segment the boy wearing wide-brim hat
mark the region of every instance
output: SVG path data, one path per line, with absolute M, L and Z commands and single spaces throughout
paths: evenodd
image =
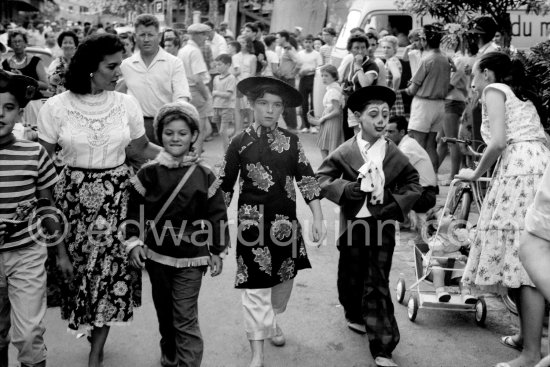
M 419 197 L 421 192 L 418 173 L 391 140 L 384 138 L 384 132 L 389 120 L 390 110 L 396 98 L 395 93 L 389 88 L 381 86 L 369 86 L 358 90 L 349 97 L 348 106 L 360 123 L 360 132 L 340 146 L 325 159 L 317 173 L 322 190 L 322 196 L 340 205 L 340 231 L 337 244 L 340 253 L 337 282 L 340 302 L 343 306 L 349 329 L 363 334 L 367 333 L 373 358 L 377 366 L 397 366 L 392 360 L 392 353 L 399 341 L 400 336 L 395 318 L 389 285 L 389 276 L 395 242 L 395 227 L 405 216 Z
M 275 316 L 285 310 L 292 290 L 293 280 L 299 270 L 311 267 L 307 254 L 296 212 L 295 180 L 303 197 L 313 213 L 313 221 L 311 225 L 311 241 L 321 242 L 326 234 L 320 204 L 320 188 L 297 135 L 277 126 L 278 120 L 285 107 L 295 107 L 301 105 L 302 95 L 294 88 L 282 81 L 267 77 L 251 77 L 239 82 L 237 87 L 249 100 L 254 113 L 254 123 L 232 138 L 220 168 L 219 175 L 227 206 L 231 201 L 235 183 L 240 173 L 240 189 L 238 207 L 238 229 L 236 253 L 237 261 L 236 288 L 242 289 L 242 299 L 246 333 L 251 345 L 252 357 L 249 366 L 263 366 L 264 340 L 269 339 L 276 346 L 285 345 L 285 338 Z
M 45 263 L 47 256 L 46 243 L 40 241 L 38 225 L 34 217 L 39 202 L 47 207 L 53 202 L 52 189 L 57 180 L 55 168 L 45 149 L 38 143 L 16 138 L 13 134 L 14 125 L 20 120 L 23 109 L 38 89 L 38 84 L 34 79 L 21 75 L 16 75 L 0 70 L 0 172 L 0 185 L 2 192 L 0 199 L 0 366 L 8 366 L 8 348 L 10 340 L 9 333 L 11 328 L 11 341 L 19 352 L 18 359 L 22 366 L 45 366 L 47 353 L 43 337 L 45 328 L 42 322 L 46 311 L 46 276 Z M 50 218 L 42 221 L 49 233 L 56 233 L 60 236 L 51 239 L 58 245 L 58 263 L 65 276 L 70 277 L 72 273 L 72 266 L 67 256 L 61 235 L 63 231 L 60 225 Z M 54 214 L 47 208 L 41 208 L 40 214 Z

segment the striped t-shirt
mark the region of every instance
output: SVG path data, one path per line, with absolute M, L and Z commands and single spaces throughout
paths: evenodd
M 0 148 L 0 218 L 15 219 L 17 206 L 36 198 L 38 190 L 42 190 L 50 187 L 56 183 L 58 178 L 54 166 L 45 149 L 38 143 L 25 140 L 15 139 L 12 143 Z M 33 243 L 31 232 L 36 233 L 36 220 L 33 224 L 25 225 L 13 233 L 5 234 L 0 246 L 0 252 L 11 250 L 28 246 Z

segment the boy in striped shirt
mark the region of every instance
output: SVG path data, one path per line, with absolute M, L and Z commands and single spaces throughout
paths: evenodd
M 65 276 L 72 276 L 72 266 L 65 249 L 61 234 L 62 228 L 59 221 L 54 219 L 56 214 L 49 205 L 53 202 L 52 189 L 57 180 L 55 168 L 45 149 L 38 143 L 16 139 L 12 132 L 15 123 L 19 121 L 25 106 L 37 87 L 37 82 L 33 79 L 20 75 L 11 74 L 0 70 L 0 366 L 8 366 L 9 332 L 12 328 L 12 342 L 19 352 L 18 359 L 22 367 L 41 367 L 46 365 L 46 350 L 43 337 L 45 329 L 42 322 L 46 311 L 46 276 L 45 263 L 47 256 L 46 243 L 39 240 L 39 226 L 34 214 L 39 201 L 47 205 L 38 211 L 51 215 L 42 221 L 48 232 L 59 236 L 49 236 L 57 239 L 58 263 Z

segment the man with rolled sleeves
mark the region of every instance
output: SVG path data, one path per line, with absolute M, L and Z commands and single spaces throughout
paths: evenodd
M 185 46 L 178 52 L 178 56 L 182 61 L 187 74 L 187 78 L 191 95 L 191 102 L 199 112 L 199 134 L 194 146 L 195 152 L 200 155 L 202 152 L 202 148 L 205 138 L 211 131 L 211 127 L 208 119 L 213 116 L 213 106 L 211 93 L 207 86 L 211 78 L 200 48 L 205 44 L 211 29 L 207 24 L 194 24 L 188 27 L 187 31 L 190 37 Z
M 150 141 L 159 144 L 156 138 L 153 127 L 153 119 L 159 109 L 167 103 L 178 101 L 190 101 L 190 95 L 188 83 L 182 61 L 164 50 L 159 46 L 160 40 L 159 23 L 156 17 L 150 14 L 142 14 L 136 18 L 135 24 L 136 44 L 139 51 L 122 62 L 121 69 L 123 76 L 123 81 L 117 90 L 128 93 L 137 99 L 143 112 L 146 135 Z M 131 162 L 135 169 L 142 165 L 143 161 Z M 129 152 L 128 156 L 135 156 Z M 132 151 L 131 145 L 128 149 Z

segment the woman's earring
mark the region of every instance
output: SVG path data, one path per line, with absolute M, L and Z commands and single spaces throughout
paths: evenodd
M 93 78 L 94 74 L 92 73 L 89 74 L 90 78 Z

